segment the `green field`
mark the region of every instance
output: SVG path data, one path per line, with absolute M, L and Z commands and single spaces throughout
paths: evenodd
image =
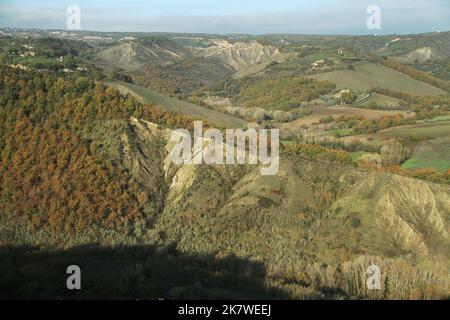
M 417 121 L 417 123 L 429 123 L 445 121 L 450 121 L 450 115 L 446 115 L 444 116 L 440 116 L 430 119 L 428 119 Z
M 374 134 L 345 137 L 342 138 L 343 141 L 358 141 L 368 142 L 376 144 L 381 144 L 385 141 L 394 138 L 399 138 L 404 140 L 413 150 L 410 159 L 403 164 L 402 168 L 408 170 L 408 169 L 431 168 L 442 172 L 450 169 L 450 121 L 443 121 L 439 122 L 425 123 L 420 124 L 390 128 Z M 363 155 L 357 152 L 352 154 L 353 159 L 356 160 Z
M 417 95 L 438 95 L 446 93 L 442 90 L 426 83 L 416 80 L 400 72 L 384 66 L 368 62 L 359 62 L 354 64 L 355 67 L 355 71 L 347 70 L 342 70 L 314 75 L 312 77 L 319 80 L 326 80 L 335 83 L 338 89 L 349 89 L 357 91 L 366 91 L 374 87 L 387 88 L 396 91 Z
M 450 121 L 441 121 L 443 122 L 426 123 L 409 126 L 397 127 L 388 129 L 381 131 L 373 136 L 373 138 L 378 139 L 385 139 L 389 138 L 396 137 L 402 138 L 411 143 L 418 143 L 423 141 L 435 139 L 440 138 L 445 138 L 450 137 Z M 450 148 L 450 144 L 448 147 Z M 449 152 L 450 155 L 450 149 Z
M 351 153 L 352 159 L 355 163 L 359 158 L 360 158 L 365 155 L 371 153 L 360 151 L 356 152 L 353 152 Z
M 57 68 L 62 68 L 64 67 L 64 63 L 56 60 L 55 58 L 41 57 L 15 57 L 17 58 L 13 59 L 13 64 L 20 64 L 30 66 L 42 65 L 47 66 L 53 66 Z
M 439 171 L 444 172 L 450 169 L 450 137 L 443 137 L 422 142 L 417 145 L 411 158 L 403 164 L 402 169 L 409 169 L 432 168 Z
M 351 129 L 338 129 L 329 131 L 327 132 L 337 137 L 344 137 L 353 135 L 354 133 L 353 129 L 349 128 Z
M 122 82 L 115 82 L 110 85 L 120 90 L 131 94 L 143 102 L 153 103 L 170 112 L 177 112 L 182 113 L 195 119 L 206 120 L 219 126 L 222 126 L 228 128 L 241 128 L 246 126 L 247 122 L 239 118 L 235 117 L 213 110 L 209 109 L 187 102 L 178 99 L 165 96 L 155 91 L 138 86 L 134 84 Z
M 331 55 L 329 53 L 325 52 L 319 52 L 312 54 L 305 57 L 304 59 L 305 59 L 310 63 L 320 60 L 322 60 L 329 59 Z
M 280 142 L 284 145 L 293 145 L 297 144 L 297 141 L 287 140 L 283 140 Z
M 403 164 L 402 168 L 405 169 L 431 168 L 440 171 L 446 171 L 450 169 L 450 121 L 443 121 L 441 122 L 426 123 L 409 126 L 397 127 L 384 130 L 373 135 L 365 136 L 372 138 L 374 142 L 385 140 L 391 138 L 401 138 L 414 147 L 413 153 L 410 159 Z
M 379 106 L 383 107 L 388 110 L 390 109 L 393 110 L 399 108 L 401 100 L 381 94 L 373 93 L 371 97 L 362 103 L 360 104 L 366 106 L 367 106 L 371 104 L 371 103 L 375 103 Z

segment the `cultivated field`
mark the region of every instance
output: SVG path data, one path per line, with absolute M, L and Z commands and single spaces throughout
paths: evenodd
M 426 83 L 416 80 L 400 72 L 384 66 L 368 62 L 359 62 L 354 64 L 355 67 L 355 71 L 347 70 L 342 70 L 310 76 L 319 80 L 326 80 L 335 83 L 338 89 L 349 89 L 357 91 L 365 91 L 374 87 L 387 88 L 396 91 L 417 95 L 438 95 L 446 93 L 442 90 Z

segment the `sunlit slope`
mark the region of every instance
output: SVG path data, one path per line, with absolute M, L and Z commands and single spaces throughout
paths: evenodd
M 247 122 L 239 118 L 235 117 L 213 110 L 209 109 L 187 102 L 178 99 L 165 96 L 157 92 L 134 84 L 122 82 L 115 82 L 109 85 L 111 85 L 123 92 L 131 94 L 143 102 L 147 102 L 155 104 L 170 112 L 179 112 L 199 120 L 203 119 L 222 127 L 231 128 L 241 128 L 246 126 Z
M 349 70 L 342 70 L 314 75 L 312 77 L 316 79 L 330 81 L 336 84 L 337 88 L 342 89 L 348 89 L 360 91 L 365 91 L 375 87 L 385 88 L 396 91 L 416 95 L 435 95 L 446 94 L 443 90 L 423 82 L 414 79 L 400 72 L 384 66 L 368 62 L 354 63 L 355 71 Z

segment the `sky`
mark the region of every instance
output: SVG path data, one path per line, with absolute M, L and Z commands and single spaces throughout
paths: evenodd
M 165 32 L 216 33 L 224 34 L 231 33 L 263 34 L 272 33 L 307 34 L 403 34 L 450 30 L 450 0 L 157 0 L 96 0 L 48 0 L 34 1 L 12 0 L 0 0 L 0 27 L 52 29 L 67 29 L 67 6 L 77 5 L 81 11 L 81 30 L 94 31 Z M 367 8 L 371 5 L 377 5 L 381 10 L 381 29 L 371 31 L 366 24 L 368 17 Z

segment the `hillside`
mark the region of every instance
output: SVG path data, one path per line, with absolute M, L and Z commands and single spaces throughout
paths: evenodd
M 216 58 L 230 66 L 237 71 L 241 71 L 255 65 L 262 64 L 263 65 L 282 58 L 282 55 L 276 46 L 264 45 L 256 42 L 246 43 L 235 43 L 233 44 L 226 41 L 216 41 L 212 46 L 205 48 L 193 48 L 193 54 L 204 57 L 212 57 Z
M 140 66 L 147 64 L 157 65 L 162 63 L 173 62 L 189 58 L 208 58 L 227 65 L 236 71 L 240 71 L 258 64 L 266 64 L 282 58 L 283 56 L 277 47 L 269 45 L 263 45 L 257 42 L 253 42 L 231 43 L 225 40 L 213 40 L 209 42 L 207 46 L 196 46 L 180 45 L 175 41 L 161 37 L 155 37 L 153 38 L 125 38 L 119 41 L 116 45 L 101 51 L 96 55 L 100 63 L 105 65 L 116 66 L 126 70 L 135 71 Z
M 152 290 L 141 288 L 133 294 L 137 297 L 178 297 L 188 295 L 192 297 L 213 296 L 221 299 L 235 294 L 247 297 L 324 298 L 420 298 L 425 289 L 428 298 L 439 297 L 448 293 L 448 242 L 450 202 L 450 188 L 388 174 L 368 173 L 344 165 L 316 162 L 284 155 L 279 173 L 273 177 L 262 177 L 257 167 L 211 167 L 201 168 L 189 165 L 176 167 L 167 162 L 172 145 L 167 143 L 171 130 L 132 117 L 128 123 L 129 128 L 121 136 L 124 164 L 142 187 L 158 190 L 161 205 L 148 220 L 146 229 L 136 228 L 129 241 L 136 237 L 149 246 L 133 249 L 119 261 L 122 266 L 142 265 L 119 276 L 127 283 L 136 276 L 146 279 L 150 272 L 166 279 L 157 281 Z M 381 292 L 367 291 L 363 285 L 365 279 L 356 272 L 368 263 L 376 263 L 389 271 L 382 277 L 387 289 Z M 95 258 L 90 254 L 86 255 L 88 270 L 102 265 L 114 255 L 118 258 L 125 253 L 110 251 L 98 251 Z M 188 279 L 171 276 L 176 268 L 170 262 L 180 258 L 186 268 L 198 275 Z M 78 293 L 81 297 L 90 293 L 110 297 L 92 278 L 89 291 Z M 33 268 L 42 267 L 44 253 L 37 251 Z M 67 252 L 51 253 L 55 261 L 67 261 Z M 119 297 L 128 296 L 132 287 L 127 285 L 115 293 Z M 80 234 L 65 241 L 89 241 L 82 229 Z M 14 236 L 16 243 L 27 243 L 22 230 Z M 243 284 L 230 287 L 227 279 L 242 278 Z M 96 237 L 99 241 L 112 241 L 108 232 Z M 164 272 L 154 269 L 157 260 L 168 269 Z M 239 271 L 238 266 L 247 266 L 247 276 Z M 255 288 L 253 293 L 246 293 L 245 285 Z M 201 253 L 204 258 L 189 257 L 193 253 Z M 46 288 L 38 296 L 52 295 Z M 12 226 L 3 225 L 3 236 Z M 45 242 L 43 230 L 36 235 Z M 212 279 L 213 270 L 219 273 Z M 49 276 L 43 283 L 51 281 Z
M 69 32 L 8 29 L 8 36 L 0 37 L 0 298 L 59 299 L 407 299 L 448 299 L 450 295 L 450 105 L 448 67 L 450 33 L 378 36 L 234 35 Z M 177 142 L 172 140 L 175 129 L 193 130 L 194 120 L 204 120 L 204 128 L 233 129 L 279 129 L 280 169 L 274 176 L 261 176 L 261 165 L 175 165 L 171 158 Z M 82 265 L 83 291 L 66 291 L 66 267 L 72 264 Z M 382 290 L 367 290 L 367 267 L 375 265 L 382 269 Z M 272 151 L 276 145 L 276 136 L 266 144 Z
M 414 79 L 402 73 L 384 66 L 365 62 L 355 63 L 355 71 L 345 70 L 319 74 L 312 76 L 314 79 L 330 81 L 335 83 L 339 89 L 350 89 L 360 91 L 364 91 L 369 90 L 374 87 L 387 88 L 396 91 L 403 92 L 414 95 L 436 95 L 445 94 L 445 91 L 423 82 Z
M 168 112 L 178 112 L 197 120 L 205 120 L 220 127 L 233 128 L 241 128 L 246 126 L 246 122 L 242 119 L 225 114 L 174 98 L 165 96 L 157 92 L 133 84 L 122 82 L 116 82 L 111 84 L 115 88 L 126 94 L 130 94 L 142 102 L 155 104 L 161 107 Z
M 197 168 L 189 165 L 178 167 L 168 165 L 167 156 L 172 148 L 167 144 L 162 157 L 165 168 L 159 167 L 168 187 L 163 211 L 149 234 L 160 242 L 176 242 L 180 250 L 187 252 L 219 252 L 223 256 L 251 257 L 256 261 L 263 261 L 267 266 L 267 277 L 277 277 L 281 274 L 288 278 L 312 277 L 315 271 L 318 283 L 314 287 L 295 286 L 289 291 L 296 297 L 304 296 L 320 283 L 338 290 L 339 285 L 328 283 L 319 270 L 313 271 L 313 265 L 319 261 L 338 273 L 339 265 L 353 265 L 357 256 L 379 256 L 388 264 L 391 259 L 415 262 L 444 276 L 448 263 L 448 242 L 450 203 L 450 189 L 444 187 L 388 174 L 368 173 L 337 164 L 327 165 L 295 157 L 283 156 L 280 172 L 274 177 L 261 177 L 257 167 L 228 168 L 224 167 Z M 135 119 L 131 121 L 133 129 L 127 137 L 128 158 L 133 159 L 135 176 L 140 181 L 147 181 L 145 172 L 154 171 L 155 166 L 144 161 L 150 155 L 143 151 L 150 137 L 169 137 L 169 132 L 162 133 L 151 125 Z M 397 285 L 391 283 L 386 295 L 396 295 Z M 348 294 L 363 294 L 352 289 L 339 288 Z
M 145 64 L 157 64 L 169 61 L 176 61 L 184 58 L 189 54 L 183 48 L 176 45 L 168 40 L 161 41 L 144 39 L 138 40 L 133 38 L 131 39 L 125 39 L 118 42 L 117 45 L 102 51 L 97 54 L 98 62 L 101 65 L 118 67 L 125 70 L 132 71 L 138 70 Z

